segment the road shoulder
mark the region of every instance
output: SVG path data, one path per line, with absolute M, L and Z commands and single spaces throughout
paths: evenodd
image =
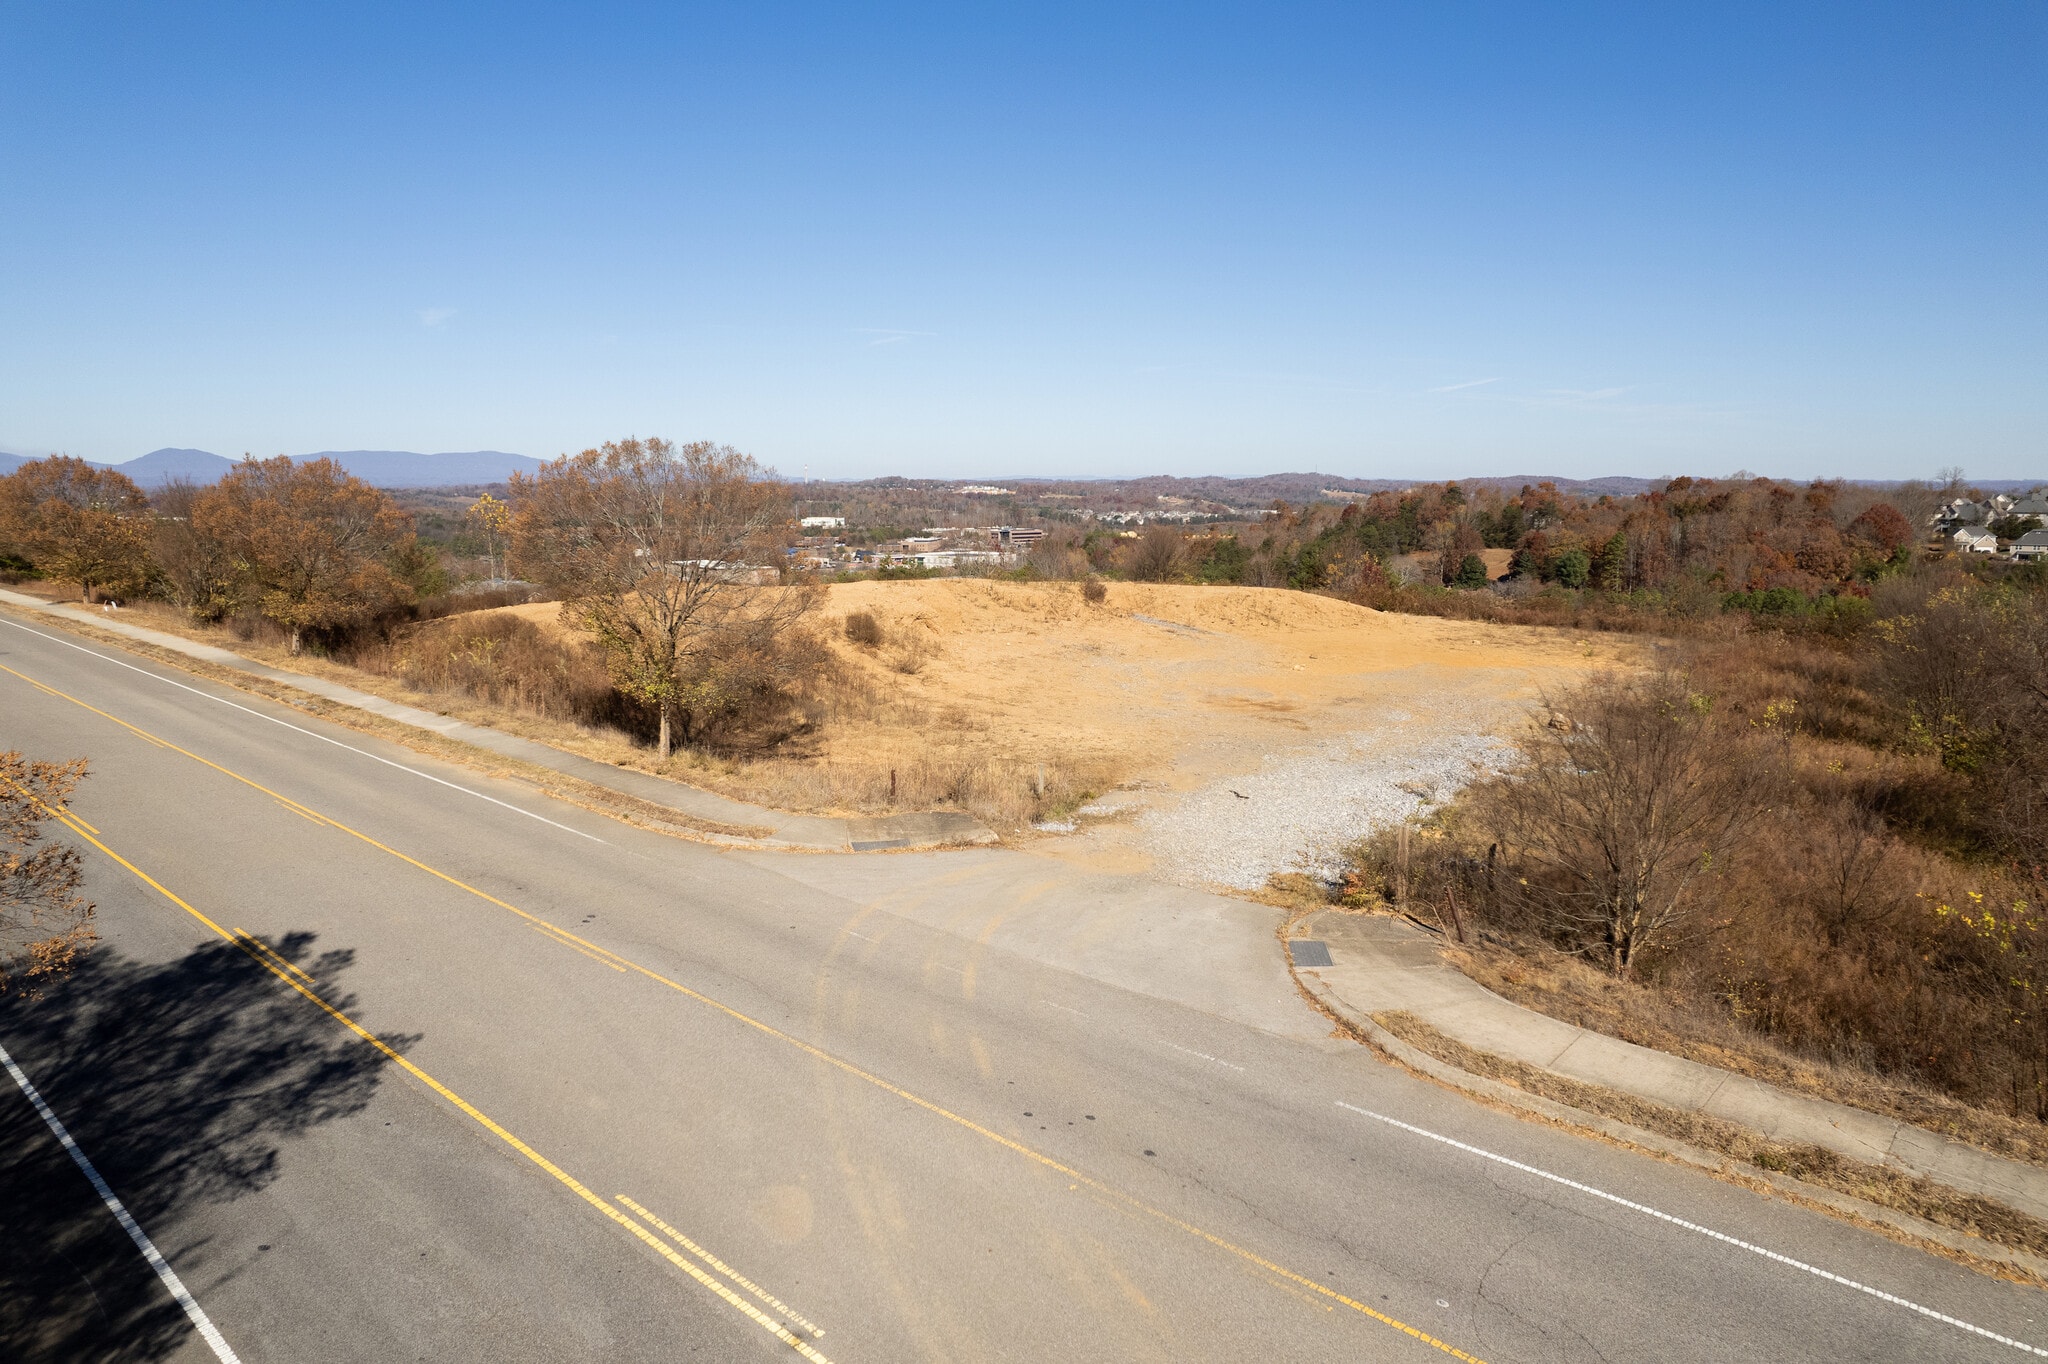
M 1488 991 L 1443 960 L 1431 935 L 1397 918 L 1322 910 L 1295 919 L 1287 932 L 1288 965 L 1303 993 L 1344 1030 L 1394 1062 L 1441 1083 L 1541 1120 L 1586 1130 L 1830 1212 L 2002 1275 L 2048 1287 L 2048 1172 L 1879 1115 L 1775 1088 L 1754 1079 L 1610 1038 L 1533 1012 Z
M 407 732 L 432 737 L 437 756 L 447 756 L 444 745 L 478 751 L 545 789 L 556 784 L 548 775 L 616 797 L 596 802 L 602 813 L 634 812 L 662 831 L 721 844 L 789 851 L 868 852 L 991 844 L 998 836 L 971 816 L 952 811 L 912 812 L 868 819 L 802 815 L 745 804 L 656 776 L 609 765 L 541 743 L 362 692 L 333 681 L 270 667 L 215 646 L 1 588 L 0 603 L 49 625 L 204 676 L 310 709 L 297 698 L 312 698 L 323 716 L 405 741 Z M 386 722 L 368 727 L 355 721 L 358 715 Z

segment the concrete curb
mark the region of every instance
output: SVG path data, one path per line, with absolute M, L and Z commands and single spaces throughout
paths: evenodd
M 783 851 L 872 852 L 986 845 L 999 841 L 995 833 L 968 814 L 941 811 L 858 818 L 801 815 L 750 805 L 647 773 L 617 767 L 535 741 L 413 707 L 320 678 L 270 667 L 223 649 L 86 610 L 0 589 L 0 601 L 241 673 L 503 757 L 548 770 L 675 812 L 690 823 L 664 826 L 682 836 L 723 846 Z
M 1331 957 L 1322 979 L 1354 1016 L 1404 1009 L 1465 1046 L 1578 1083 L 1625 1094 L 1734 1125 L 1781 1144 L 1818 1146 L 1854 1161 L 1928 1179 L 2048 1223 L 2048 1170 L 2002 1156 L 1891 1117 L 1775 1086 L 1761 1080 L 1577 1027 L 1501 998 L 1443 960 L 1438 939 L 1405 921 L 1320 909 L 1305 916 L 1294 929 L 1305 937 L 1325 939 Z
M 1965 1259 L 1987 1263 L 2031 1283 L 2048 1287 L 2048 1260 L 1887 1207 L 1772 1172 L 1654 1132 L 1534 1094 L 1500 1080 L 1474 1074 L 1436 1058 L 1391 1033 L 1335 995 L 1317 968 L 1295 968 L 1290 956 L 1287 967 L 1304 993 L 1345 1030 L 1395 1063 L 1450 1087 L 1559 1125 L 1586 1130 L 1755 1187 L 1762 1186 L 1794 1200 L 1818 1206 L 1856 1222 L 1952 1252 Z

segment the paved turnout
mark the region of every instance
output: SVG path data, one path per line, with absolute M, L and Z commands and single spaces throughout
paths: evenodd
M 104 943 L 84 972 L 42 1001 L 0 1004 L 0 1043 L 173 1275 L 161 1275 L 11 1076 L 0 1094 L 0 1355 L 29 1360 L 913 1360 L 1989 1360 L 2039 1357 L 2044 1296 L 1696 1173 L 1510 1118 L 1388 1068 L 1267 988 L 1255 962 L 1276 949 L 1266 911 L 1214 900 L 1189 935 L 1227 990 L 1174 980 L 1175 943 L 1154 932 L 1120 954 L 1104 907 L 1130 891 L 1003 851 L 864 858 L 738 854 L 649 834 L 1 614 L 0 745 L 94 764 L 74 809 Z M 1087 950 L 1063 947 L 1057 926 L 1069 911 Z M 1006 928 L 988 905 L 1029 906 Z

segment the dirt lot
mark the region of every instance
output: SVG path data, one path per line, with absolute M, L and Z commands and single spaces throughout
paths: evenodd
M 976 767 L 982 787 L 1034 792 L 1041 763 L 1049 793 L 1037 806 L 1043 832 L 1069 834 L 1042 849 L 1127 871 L 1155 870 L 1195 884 L 1258 887 L 1275 871 L 1322 869 L 1340 844 L 1450 792 L 1522 717 L 1539 693 L 1624 658 L 1629 645 L 1608 637 L 1385 614 L 1314 595 L 1262 589 L 1112 584 L 1102 605 L 1087 605 L 1078 585 L 940 579 L 831 586 L 820 619 L 835 654 L 882 702 L 833 716 L 801 758 L 701 767 L 688 778 L 780 805 L 867 807 L 893 768 L 905 793 L 956 784 L 963 764 Z M 878 619 L 882 644 L 863 648 L 845 639 L 845 617 L 864 610 Z M 558 608 L 540 604 L 506 609 L 551 624 Z
M 1193 884 L 1249 889 L 1279 871 L 1328 869 L 1342 844 L 1446 795 L 1522 721 L 1535 698 L 1598 667 L 1624 663 L 1636 646 L 1623 638 L 1385 614 L 1313 595 L 1267 589 L 1110 584 L 1104 604 L 1086 604 L 1079 585 L 939 579 L 833 585 L 815 622 L 843 671 L 820 727 L 775 756 L 737 761 L 680 753 L 665 773 L 746 800 L 789 809 L 847 813 L 957 806 L 1046 852 L 1115 871 L 1149 872 Z M 500 711 L 466 697 L 414 695 L 396 680 L 189 623 L 170 607 L 147 602 L 127 618 L 220 644 L 277 666 L 307 671 L 616 762 L 660 771 L 652 753 L 610 732 Z M 864 610 L 881 623 L 881 644 L 865 648 L 846 640 L 845 617 Z M 502 609 L 559 631 L 559 606 L 536 604 Z

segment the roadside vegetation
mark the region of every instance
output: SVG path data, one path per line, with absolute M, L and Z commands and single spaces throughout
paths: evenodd
M 1469 787 L 1419 827 L 1386 830 L 1360 845 L 1333 900 L 1411 916 L 1441 931 L 1460 966 L 1494 990 L 1566 1020 L 1902 1118 L 2048 1164 L 2048 564 L 1968 562 L 1924 547 L 1919 529 L 1949 488 L 1679 478 L 1641 496 L 1582 498 L 1539 487 L 1432 485 L 1304 506 L 1274 505 L 1260 523 L 1232 528 L 1055 526 L 1007 576 L 1054 581 L 1030 607 L 1073 637 L 1130 583 L 1282 588 L 1413 615 L 1636 632 L 1651 662 L 1551 696 L 1507 769 Z M 899 611 L 880 583 L 828 616 L 817 585 L 787 568 L 793 491 L 731 448 L 627 439 L 568 457 L 449 518 L 487 568 L 471 581 L 395 500 L 326 461 L 247 460 L 212 488 L 173 483 L 146 495 L 118 472 L 55 456 L 0 479 L 0 576 L 63 585 L 183 630 L 590 753 L 787 808 L 872 812 L 951 805 L 1012 829 L 1071 809 L 1125 777 L 1124 758 L 1041 737 L 1031 752 L 993 742 L 988 721 L 915 684 L 957 647 L 933 610 Z M 0 756 L 0 989 L 29 990 L 66 970 L 93 935 L 75 853 L 41 835 L 85 769 Z M 887 746 L 826 741 L 863 724 Z
M 26 759 L 19 751 L 0 752 L 0 992 L 35 996 L 74 967 L 81 953 L 98 938 L 93 926 L 94 906 L 82 896 L 83 872 L 78 851 L 67 844 L 46 841 L 46 830 L 86 774 L 85 760 L 62 763 Z
M 817 585 L 783 567 L 790 530 L 791 491 L 742 453 L 710 445 L 628 439 L 569 456 L 452 516 L 436 510 L 428 537 L 394 498 L 324 461 L 246 461 L 213 488 L 173 483 L 147 497 L 121 474 L 62 457 L 36 462 L 0 481 L 0 576 L 120 608 L 153 626 L 218 640 L 255 657 L 412 700 L 587 753 L 788 808 L 871 812 L 953 805 L 1002 826 L 1020 826 L 1102 784 L 1102 773 L 1085 763 L 1010 760 L 991 752 L 974 722 L 891 689 L 889 677 L 915 676 L 941 645 L 930 629 L 895 621 L 873 650 L 848 660 L 825 645 L 843 623 L 816 618 Z M 885 752 L 819 751 L 819 735 L 829 724 L 880 720 L 917 738 Z M 456 583 L 459 550 L 472 550 L 489 576 Z
M 1813 620 L 1804 628 L 1697 632 L 1662 647 L 1655 666 L 1553 697 L 1507 771 L 1476 784 L 1416 830 L 1388 830 L 1362 844 L 1339 898 L 1355 906 L 1404 912 L 1441 931 L 1465 970 L 1504 995 L 1572 1022 L 1878 1110 L 2032 1160 L 2048 1161 L 2048 656 L 2048 593 L 2026 573 L 1988 581 L 1951 562 L 1914 566 L 1877 582 L 1856 630 Z

